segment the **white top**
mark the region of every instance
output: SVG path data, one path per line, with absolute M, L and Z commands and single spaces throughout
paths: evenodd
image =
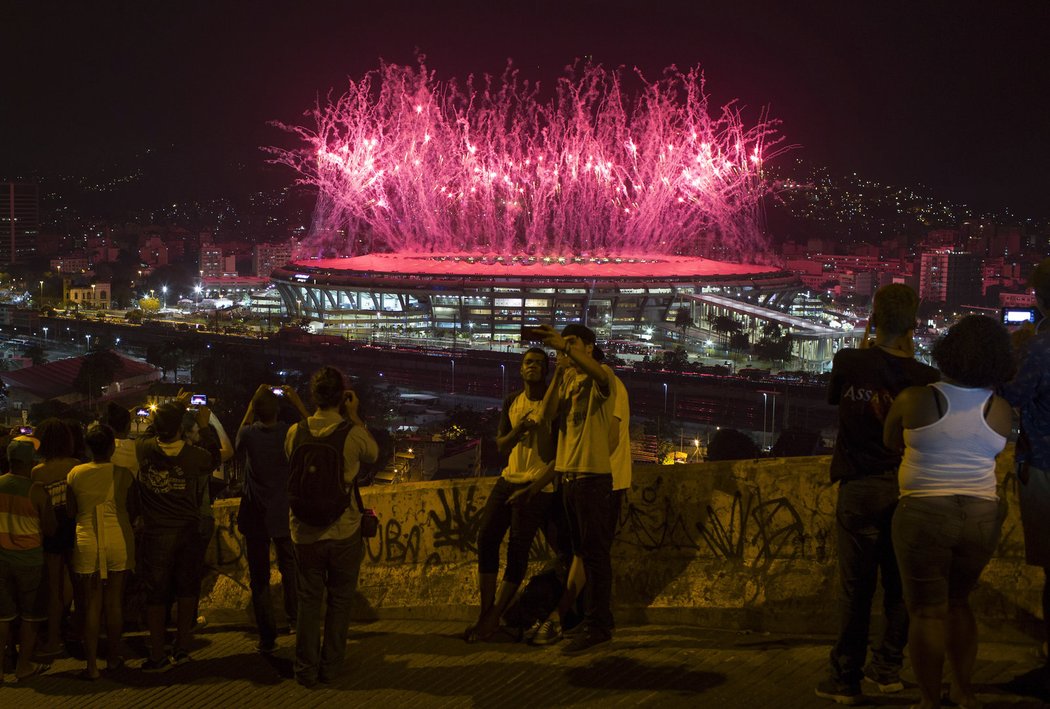
M 632 483 L 632 460 L 630 440 L 630 417 L 629 398 L 625 387 L 619 377 L 613 377 L 615 388 L 615 397 L 614 416 L 618 423 L 619 435 L 618 444 L 611 457 L 613 483 L 612 490 L 625 490 L 630 488 Z
M 510 452 L 507 464 L 502 473 L 503 478 L 513 484 L 529 483 L 537 479 L 546 471 L 547 465 L 540 456 L 539 445 L 541 436 L 551 437 L 549 423 L 540 425 L 523 435 Z M 541 421 L 542 400 L 531 401 L 523 390 L 512 402 L 507 413 L 511 428 L 516 427 L 525 417 L 530 417 L 535 421 Z M 553 485 L 549 485 L 544 491 L 553 491 Z
M 556 463 L 555 469 L 561 473 L 612 474 L 611 453 L 618 430 L 614 415 L 616 394 L 615 377 L 607 366 L 601 365 L 609 373 L 610 385 L 608 394 L 603 394 L 595 382 L 584 373 L 567 372 L 563 380 L 560 392 L 560 437 L 557 444 Z
M 940 382 L 929 385 L 942 393 L 946 403 L 943 418 L 926 426 L 904 430 L 903 435 L 906 448 L 899 472 L 901 496 L 926 497 L 960 495 L 996 500 L 995 458 L 1005 447 L 1006 439 L 991 428 L 985 419 L 984 408 L 994 392 L 989 388 L 968 388 Z

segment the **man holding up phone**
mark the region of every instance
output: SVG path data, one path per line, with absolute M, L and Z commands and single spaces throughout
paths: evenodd
M 290 532 L 298 565 L 297 582 L 298 586 L 297 631 L 294 670 L 297 682 L 307 687 L 335 681 L 342 672 L 352 597 L 356 587 L 364 550 L 361 532 L 361 513 L 349 493 L 359 471 L 361 462 L 373 463 L 378 457 L 378 446 L 358 413 L 359 400 L 352 390 L 346 389 L 343 376 L 337 369 L 325 366 L 313 374 L 311 381 L 311 392 L 317 408 L 314 414 L 289 428 L 285 441 L 285 450 L 290 462 Z M 333 473 L 340 474 L 343 494 L 336 500 L 311 497 Z M 321 623 L 321 599 L 326 590 L 327 598 L 322 646 Z

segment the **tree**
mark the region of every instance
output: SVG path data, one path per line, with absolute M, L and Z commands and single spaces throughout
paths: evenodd
M 162 343 L 157 343 L 149 344 L 146 349 L 146 362 L 162 369 L 162 378 L 166 379 L 168 370 L 177 371 L 180 354 L 180 349 L 178 343 L 173 341 Z
M 125 315 L 125 319 L 132 324 L 140 324 L 142 321 L 144 313 L 142 309 L 137 308 L 128 311 Z
M 121 369 L 121 360 L 115 353 L 107 349 L 93 351 L 83 357 L 80 368 L 73 382 L 73 389 L 91 399 L 100 395 L 103 387 L 113 382 L 116 374 Z
M 23 350 L 23 355 L 31 360 L 34 365 L 39 365 L 47 362 L 46 352 L 42 346 L 38 344 L 30 344 Z
M 756 443 L 747 435 L 735 429 L 718 429 L 708 444 L 706 459 L 710 461 L 735 460 L 740 460 L 756 458 L 759 454 L 759 449 Z
M 681 330 L 681 342 L 684 342 L 686 329 L 694 325 L 693 321 L 688 308 L 682 307 L 676 312 L 675 321 L 675 326 Z
M 144 297 L 139 299 L 139 308 L 143 313 L 145 315 L 151 315 L 157 313 L 160 309 L 161 305 L 160 300 L 154 297 Z
M 688 355 L 683 347 L 679 346 L 672 350 L 663 352 L 663 368 L 669 371 L 680 372 L 687 368 L 688 364 Z
M 729 339 L 729 346 L 733 351 L 744 352 L 750 349 L 750 339 L 747 333 L 741 332 L 736 332 L 731 335 Z
M 724 344 L 731 335 L 741 332 L 743 329 L 743 324 L 730 316 L 726 315 L 717 315 L 711 322 L 711 326 L 714 331 L 720 335 L 720 341 Z

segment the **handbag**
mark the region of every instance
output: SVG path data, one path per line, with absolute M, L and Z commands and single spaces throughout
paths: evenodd
M 362 498 L 359 489 L 356 477 L 353 484 L 354 490 L 354 495 L 358 507 L 361 513 L 361 521 L 360 526 L 362 538 L 369 539 L 377 536 L 379 528 L 379 519 L 374 509 L 364 507 Z

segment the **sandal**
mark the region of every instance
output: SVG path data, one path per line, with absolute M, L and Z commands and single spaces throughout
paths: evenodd
M 37 663 L 34 667 L 31 672 L 20 676 L 16 674 L 16 681 L 21 682 L 42 674 L 48 671 L 51 667 L 51 663 Z
M 80 680 L 92 682 L 97 681 L 101 678 L 101 674 L 91 675 L 86 668 L 79 672 L 76 676 Z
M 125 657 L 119 656 L 111 661 L 107 660 L 107 671 L 118 671 L 124 668 L 125 661 Z

